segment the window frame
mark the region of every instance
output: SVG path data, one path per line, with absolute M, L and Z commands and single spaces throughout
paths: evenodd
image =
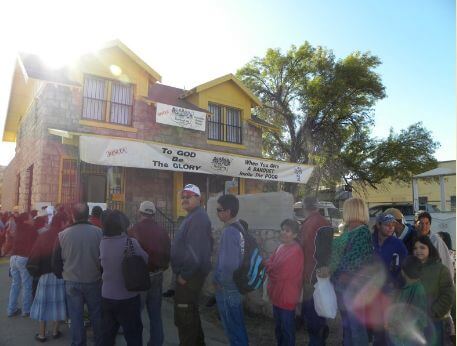
M 207 117 L 207 139 L 209 140 L 232 144 L 241 145 L 243 144 L 243 111 L 242 109 L 213 102 L 208 102 L 208 109 L 210 113 Z M 229 111 L 232 110 L 237 111 L 239 115 L 238 124 L 236 124 L 236 120 L 230 123 L 229 122 Z M 217 107 L 220 109 L 219 116 L 219 121 L 213 121 L 214 112 L 210 109 L 213 107 Z M 218 136 L 212 136 L 210 132 L 215 130 L 218 129 Z M 230 132 L 228 128 L 233 128 L 236 130 L 234 132 Z M 229 140 L 231 136 L 235 136 L 235 140 Z
M 83 91 L 82 96 L 81 119 L 83 120 L 116 125 L 132 127 L 134 110 L 135 105 L 136 85 L 132 83 L 125 83 L 121 81 L 90 74 L 84 74 Z M 86 80 L 89 79 L 101 80 L 105 82 L 104 99 L 85 96 L 86 86 Z M 99 101 L 103 102 L 102 119 L 87 117 L 84 113 L 85 105 L 87 105 L 87 99 Z M 113 90 L 116 86 L 114 85 L 127 86 L 131 88 L 131 96 L 130 100 L 131 104 L 117 102 L 113 100 Z M 114 117 L 113 113 L 113 105 L 129 107 L 130 113 L 126 123 L 112 121 Z

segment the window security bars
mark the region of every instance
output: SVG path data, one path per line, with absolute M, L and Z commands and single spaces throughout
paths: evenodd
M 208 118 L 207 123 L 207 131 L 208 139 L 213 140 L 227 142 L 231 143 L 242 144 L 242 134 L 241 115 L 241 111 L 237 109 L 214 104 L 209 104 L 209 110 L 211 114 Z
M 90 76 L 86 76 L 84 82 L 82 118 L 86 119 L 130 126 L 132 122 L 133 106 L 133 85 L 119 82 L 98 77 Z

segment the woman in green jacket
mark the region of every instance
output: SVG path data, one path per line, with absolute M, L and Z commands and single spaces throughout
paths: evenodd
M 343 332 L 343 346 L 349 346 L 353 345 L 362 346 L 368 346 L 368 336 L 366 328 L 365 308 L 360 306 L 364 304 L 364 294 L 362 290 L 368 280 L 366 269 L 372 263 L 373 253 L 372 237 L 368 227 L 369 216 L 367 207 L 364 201 L 359 198 L 349 198 L 343 205 L 343 220 L 345 227 L 343 234 L 333 240 L 331 261 L 329 267 L 322 267 L 317 270 L 318 277 L 327 277 L 331 274 L 331 279 L 334 285 L 339 310 L 342 318 Z
M 429 326 L 426 331 L 427 345 L 445 345 L 445 340 L 443 339 L 444 331 L 444 319 L 451 309 L 455 296 L 455 288 L 449 270 L 441 262 L 438 252 L 431 242 L 429 236 L 421 236 L 415 240 L 413 250 L 413 255 L 417 257 L 422 263 L 421 274 L 420 278 L 426 293 L 428 302 L 428 313 L 430 320 Z

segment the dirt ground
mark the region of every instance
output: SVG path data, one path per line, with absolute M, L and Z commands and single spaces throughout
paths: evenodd
M 263 315 L 253 314 L 245 311 L 245 321 L 251 346 L 276 346 L 276 343 L 274 329 L 274 320 Z M 330 346 L 342 344 L 341 326 L 339 316 L 338 314 L 336 320 L 328 320 L 328 322 L 330 333 L 326 344 Z M 203 304 L 200 307 L 202 318 L 214 324 L 220 324 L 220 323 L 216 306 L 207 307 Z M 297 326 L 296 341 L 296 345 L 301 346 L 308 345 L 308 336 L 305 330 L 305 326 L 298 321 L 301 325 Z

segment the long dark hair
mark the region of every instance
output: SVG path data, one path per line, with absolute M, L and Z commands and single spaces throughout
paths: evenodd
M 429 237 L 427 236 L 420 236 L 416 238 L 415 239 L 413 243 L 415 246 L 416 242 L 420 242 L 422 244 L 427 246 L 429 250 L 429 256 L 428 260 L 437 261 L 441 259 L 437 250 L 432 243 Z
M 114 210 L 109 213 L 106 217 L 103 222 L 103 235 L 109 237 L 119 235 L 126 232 L 130 222 L 128 218 L 125 214 L 118 210 Z
M 58 233 L 63 230 L 62 223 L 68 222 L 69 220 L 69 216 L 64 212 L 59 212 L 53 216 L 49 231 L 50 231 L 57 234 Z

